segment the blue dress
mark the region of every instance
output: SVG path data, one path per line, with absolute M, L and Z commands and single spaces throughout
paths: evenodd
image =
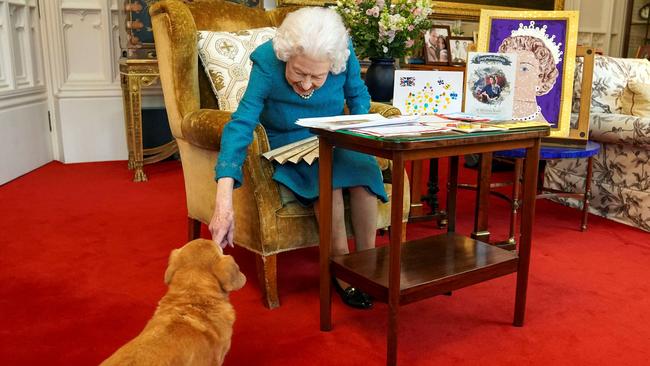
M 324 84 L 314 92 L 311 98 L 303 99 L 295 92 L 285 78 L 285 62 L 277 59 L 272 46 L 272 41 L 268 41 L 257 48 L 250 57 L 253 63 L 248 86 L 237 109 L 232 115 L 232 119 L 223 129 L 220 152 L 216 166 L 216 179 L 223 177 L 233 177 L 236 189 L 242 182 L 242 166 L 244 162 L 248 146 L 252 141 L 254 129 L 259 122 L 264 126 L 272 149 L 312 136 L 308 129 L 294 124 L 298 118 L 333 116 L 343 114 L 345 101 L 352 114 L 364 114 L 368 112 L 370 104 L 370 98 L 365 85 L 360 77 L 360 66 L 351 46 L 346 71 L 336 75 L 330 72 Z M 363 186 L 383 201 L 388 202 L 381 173 L 375 158 L 368 155 L 335 147 L 333 155 L 333 189 L 359 186 Z M 303 204 L 315 201 L 319 194 L 318 160 L 311 166 L 302 161 L 297 164 L 287 163 L 281 165 L 276 163 L 273 179 L 290 189 Z

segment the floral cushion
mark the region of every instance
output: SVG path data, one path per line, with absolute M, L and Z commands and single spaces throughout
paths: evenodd
M 252 63 L 249 58 L 251 53 L 260 45 L 275 36 L 276 30 L 274 26 L 233 32 L 198 31 L 198 52 L 206 73 L 211 83 L 212 90 L 217 97 L 219 109 L 226 111 L 235 111 L 246 89 L 252 67 Z
M 595 59 L 592 86 L 591 112 L 602 113 L 621 113 L 621 109 L 620 98 L 629 82 L 650 83 L 650 61 L 642 59 L 625 59 L 596 55 Z M 574 83 L 574 96 L 572 109 L 575 114 L 579 111 L 581 93 L 582 71 L 583 59 L 577 59 Z

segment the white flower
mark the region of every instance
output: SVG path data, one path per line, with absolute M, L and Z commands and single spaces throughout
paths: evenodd
M 384 54 L 388 53 L 388 47 L 384 46 L 383 47 L 382 49 Z

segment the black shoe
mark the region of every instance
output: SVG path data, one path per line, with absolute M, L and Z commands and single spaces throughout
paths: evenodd
M 349 306 L 360 309 L 367 309 L 372 308 L 373 304 L 371 298 L 360 290 L 350 286 L 345 289 L 343 289 L 336 278 L 333 278 L 332 280 L 334 287 L 336 291 L 339 295 L 344 303 Z

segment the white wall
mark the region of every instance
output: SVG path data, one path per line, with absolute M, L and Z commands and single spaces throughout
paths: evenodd
M 37 0 L 0 0 L 0 185 L 28 172 L 52 160 L 52 153 L 47 114 L 47 97 L 44 76 Z
M 579 10 L 580 14 L 579 37 L 578 42 L 581 44 L 592 46 L 603 50 L 604 54 L 616 57 L 620 57 L 623 55 L 622 44 L 623 37 L 627 0 L 565 0 L 565 9 L 570 10 Z
M 117 60 L 120 54 L 119 43 L 118 0 L 48 0 L 43 2 L 46 28 L 45 36 L 47 45 L 46 49 L 50 77 L 49 84 L 51 100 L 52 120 L 55 129 L 54 154 L 55 158 L 66 163 L 127 159 L 127 152 L 123 112 Z

